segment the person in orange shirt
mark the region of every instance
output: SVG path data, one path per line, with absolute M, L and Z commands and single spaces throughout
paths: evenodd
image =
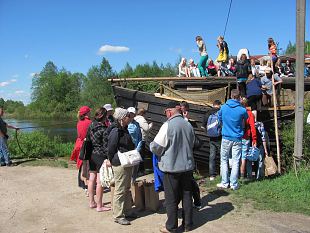
M 273 66 L 274 66 L 278 59 L 277 52 L 277 47 L 273 39 L 273 38 L 270 37 L 268 40 L 268 47 L 269 53 L 273 62 Z

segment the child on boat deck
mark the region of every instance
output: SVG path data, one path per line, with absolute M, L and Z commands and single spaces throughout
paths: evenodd
M 188 64 L 191 75 L 192 73 L 194 77 L 201 77 L 200 72 L 196 64 L 195 64 L 193 59 L 190 59 Z
M 182 58 L 180 63 L 178 67 L 179 68 L 179 72 L 178 76 L 181 77 L 181 76 L 190 77 L 190 69 L 187 67 L 186 62 L 186 58 Z
M 268 41 L 268 47 L 269 53 L 271 56 L 273 63 L 274 64 L 276 63 L 278 59 L 277 52 L 277 47 L 273 39 L 274 38 L 269 38 Z
M 211 58 L 207 67 L 208 73 L 210 76 L 214 76 L 217 75 L 217 68 L 212 59 Z

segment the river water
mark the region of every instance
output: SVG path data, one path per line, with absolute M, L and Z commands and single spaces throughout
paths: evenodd
M 7 123 L 13 125 L 17 127 L 22 128 L 21 131 L 24 132 L 31 132 L 37 130 L 43 131 L 47 135 L 52 138 L 55 136 L 59 136 L 62 140 L 64 142 L 75 142 L 77 136 L 76 127 L 76 121 L 64 120 L 30 120 L 10 119 L 4 119 Z

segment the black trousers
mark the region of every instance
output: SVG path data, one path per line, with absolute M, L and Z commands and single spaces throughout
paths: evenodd
M 212 176 L 216 176 L 217 172 L 216 171 L 216 157 L 220 158 L 221 141 L 222 137 L 220 136 L 221 137 L 211 138 L 210 137 L 210 142 L 209 147 L 210 145 L 209 163 L 209 175 Z
M 245 97 L 246 95 L 246 82 L 244 81 L 240 82 L 237 82 L 237 87 L 240 93 L 241 98 L 242 97 Z
M 192 178 L 192 194 L 194 201 L 194 205 L 197 206 L 201 206 L 202 203 L 201 202 L 200 191 L 199 186 L 193 176 Z
M 182 199 L 182 220 L 183 218 L 182 224 L 186 227 L 191 227 L 193 224 L 193 217 L 192 194 L 192 171 L 187 172 L 179 173 L 164 173 L 164 179 L 165 201 L 167 216 L 166 226 L 167 230 L 173 232 L 177 230 L 178 226 L 178 204 Z

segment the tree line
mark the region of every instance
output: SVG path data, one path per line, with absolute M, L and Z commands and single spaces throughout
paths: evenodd
M 0 105 L 5 107 L 6 111 L 14 117 L 27 118 L 70 118 L 75 117 L 80 106 L 87 105 L 94 109 L 108 103 L 114 104 L 114 96 L 112 92 L 112 88 L 108 78 L 117 77 L 123 78 L 128 77 L 152 77 L 175 76 L 177 71 L 177 66 L 169 64 L 163 65 L 158 65 L 155 61 L 151 64 L 147 63 L 142 65 L 138 65 L 133 68 L 127 63 L 123 69 L 118 73 L 112 69 L 112 67 L 107 59 L 104 57 L 99 65 L 93 66 L 89 69 L 86 75 L 82 73 L 73 73 L 63 68 L 59 69 L 52 61 L 48 61 L 40 73 L 35 75 L 32 80 L 31 92 L 31 103 L 26 106 L 20 101 L 4 100 L 0 98 Z M 145 82 L 142 84 L 133 83 L 128 85 L 138 90 L 153 91 L 157 89 L 157 82 Z

